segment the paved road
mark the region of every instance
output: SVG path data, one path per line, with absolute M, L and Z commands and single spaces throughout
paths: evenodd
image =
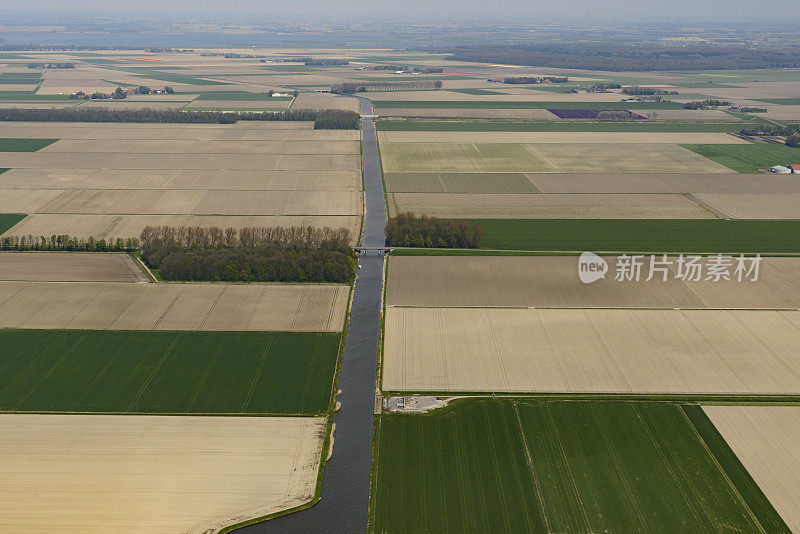
M 383 289 L 383 256 L 376 251 L 365 251 L 360 259 L 360 267 L 354 290 L 353 301 L 339 381 L 341 410 L 333 415 L 336 427 L 333 457 L 326 463 L 320 502 L 311 508 L 238 530 L 237 533 L 362 533 L 366 531 L 372 446 L 372 432 L 381 304 Z M 383 246 L 386 215 L 374 119 L 364 118 L 362 122 L 364 175 L 366 210 L 362 241 L 363 246 Z M 372 115 L 372 106 L 369 100 L 359 97 L 363 115 Z

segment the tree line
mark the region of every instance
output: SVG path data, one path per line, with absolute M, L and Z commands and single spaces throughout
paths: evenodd
M 72 251 L 95 252 L 121 251 L 132 252 L 139 248 L 139 241 L 135 238 L 118 238 L 112 242 L 91 237 L 87 239 L 81 239 L 64 234 L 60 235 L 42 236 L 29 235 L 3 237 L 0 241 L 0 250 L 31 251 Z
M 424 216 L 417 217 L 411 212 L 405 212 L 389 218 L 385 227 L 385 245 L 390 246 L 440 248 L 478 248 L 483 235 L 483 230 L 481 226 L 475 223 L 464 220 L 443 219 L 431 216 Z
M 800 67 L 800 48 L 785 47 L 780 49 L 763 47 L 746 48 L 734 45 L 694 44 L 685 46 L 639 43 L 632 45 L 624 43 L 568 42 L 509 45 L 481 45 L 461 46 L 447 50 L 452 54 L 447 60 L 548 67 L 555 68 L 617 71 L 717 70 L 791 68 Z
M 700 101 L 693 101 L 685 103 L 682 107 L 686 109 L 697 110 L 706 109 L 710 107 L 731 106 L 732 102 L 727 100 L 711 99 L 708 99 Z
M 216 111 L 190 111 L 142 109 L 75 108 L 57 108 L 53 109 L 0 109 L 0 121 L 76 122 L 158 123 L 192 123 L 233 124 L 240 120 L 255 121 L 314 121 L 314 129 L 360 129 L 360 115 L 354 111 L 336 110 L 289 110 L 278 112 L 240 112 L 232 113 Z
M 331 88 L 331 92 L 337 94 L 353 94 L 358 92 L 377 91 L 396 91 L 419 90 L 439 90 L 442 86 L 442 80 L 419 80 L 417 81 L 393 82 L 347 82 L 334 85 Z
M 308 58 L 304 61 L 304 65 L 309 66 L 335 66 L 348 65 L 350 60 L 344 59 L 328 58 L 322 59 L 318 59 Z
M 142 258 L 149 267 L 157 269 L 163 279 L 175 281 L 241 281 L 274 282 L 315 282 L 348 283 L 353 279 L 355 258 L 350 245 L 351 234 L 348 229 L 301 227 L 220 228 L 149 226 L 140 233 Z
M 401 71 L 410 73 L 429 74 L 434 74 L 443 73 L 443 67 L 420 67 L 405 65 L 374 65 L 365 67 L 364 70 L 373 71 Z
M 502 79 L 502 83 L 509 84 L 532 84 L 555 83 L 566 83 L 569 81 L 567 77 L 507 77 Z
M 679 95 L 678 91 L 669 91 L 658 88 L 648 87 L 633 86 L 623 87 L 621 92 L 626 94 L 635 95 L 649 96 L 654 95 Z

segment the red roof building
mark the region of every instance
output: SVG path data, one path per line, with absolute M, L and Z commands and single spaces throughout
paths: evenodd
M 792 164 L 788 165 L 789 168 L 793 173 L 800 174 L 800 164 Z

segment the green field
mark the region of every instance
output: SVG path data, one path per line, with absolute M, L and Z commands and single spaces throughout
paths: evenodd
M 208 92 L 200 94 L 197 100 L 231 101 L 285 101 L 292 100 L 292 97 L 268 97 L 266 93 L 256 93 L 241 91 L 233 91 L 229 92 Z
M 711 144 L 688 144 L 680 145 L 740 173 L 759 173 L 761 169 L 765 169 L 777 165 L 800 164 L 800 148 L 791 148 L 781 144 L 763 143 L 725 145 Z
M 104 331 L 61 330 L 2 330 L 0 334 L 3 357 L 0 361 L 0 411 L 65 411 L 86 412 L 318 414 L 328 409 L 339 346 L 339 335 L 310 333 Z
M 6 213 L 0 213 L 0 234 L 5 232 L 14 226 L 27 216 L 26 214 Z M 4 172 L 9 169 L 0 169 L 0 174 Z
M 607 110 L 643 109 L 682 109 L 682 103 L 668 101 L 664 102 L 556 102 L 504 101 L 386 101 L 373 101 L 373 105 L 376 109 L 385 108 L 415 108 L 438 109 L 564 109 Z
M 649 220 L 621 219 L 472 219 L 484 229 L 484 237 L 480 248 L 514 250 L 593 251 L 767 253 L 800 253 L 800 220 L 773 220 L 671 219 Z
M 456 172 L 469 173 L 492 172 L 552 172 L 552 168 L 541 158 L 528 150 L 521 144 L 506 143 L 486 144 L 456 143 L 382 143 L 380 149 L 383 168 L 384 172 Z
M 538 193 L 539 191 L 524 173 L 489 173 L 485 174 L 475 173 L 385 173 L 384 178 L 388 192 L 403 192 L 458 193 Z
M 773 99 L 763 98 L 753 99 L 761 102 L 785 105 L 800 105 L 800 96 L 795 98 L 775 98 Z
M 495 131 L 528 132 L 538 131 L 549 132 L 572 131 L 601 132 L 677 132 L 722 133 L 737 132 L 744 128 L 750 128 L 760 124 L 753 121 L 721 122 L 683 121 L 684 122 L 654 121 L 608 122 L 573 120 L 560 122 L 550 121 L 479 120 L 469 120 L 379 119 L 376 123 L 377 131 Z
M 726 445 L 698 406 L 640 402 L 547 402 L 525 399 L 456 401 L 454 406 L 425 415 L 380 415 L 376 424 L 376 444 L 368 532 L 435 532 L 439 533 L 502 532 L 557 533 L 576 532 L 610 533 L 790 532 L 782 520 L 741 464 L 728 454 Z
M 0 83 L 9 83 L 5 80 L 14 79 L 18 79 L 33 80 L 29 83 L 36 83 L 42 78 L 42 74 L 38 73 L 20 73 L 9 72 L 5 73 L 0 73 Z
M 0 91 L 0 102 L 5 101 L 57 101 L 70 100 L 70 95 L 37 95 L 30 91 Z
M 35 152 L 54 143 L 60 139 L 43 139 L 21 138 L 0 138 L 0 152 Z
M 184 75 L 179 73 L 165 72 L 155 69 L 148 68 L 126 67 L 119 67 L 105 65 L 104 69 L 126 72 L 130 74 L 155 80 L 177 83 L 182 83 L 192 85 L 231 85 L 228 82 L 214 81 L 194 76 Z
M 497 95 L 508 94 L 503 92 L 474 88 L 465 88 L 461 89 L 446 89 L 447 92 L 451 92 L 455 93 L 475 95 Z
M 771 81 L 800 81 L 800 70 L 796 69 L 733 69 L 729 70 L 715 70 L 683 72 L 681 74 L 686 77 L 698 78 L 698 80 L 719 82 L 727 84 L 732 83 L 760 81 L 760 82 Z

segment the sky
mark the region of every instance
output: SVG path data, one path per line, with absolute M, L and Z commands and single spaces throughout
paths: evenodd
M 673 19 L 749 19 L 800 20 L 800 0 L 790 0 L 708 0 L 490 0 L 324 0 L 135 0 L 131 2 L 110 2 L 106 0 L 82 0 L 78 2 L 59 0 L 0 0 L 0 15 L 20 12 L 56 16 L 63 14 L 137 14 L 148 16 L 163 14 L 194 18 L 207 16 L 244 17 L 251 16 L 263 19 L 273 15 L 285 17 L 327 17 L 344 18 L 381 16 L 411 18 L 520 18 L 533 21 L 544 18 L 575 19 L 598 17 L 613 19 L 637 18 L 654 20 Z

